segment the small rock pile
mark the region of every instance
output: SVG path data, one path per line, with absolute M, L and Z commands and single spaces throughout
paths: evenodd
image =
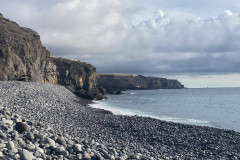
M 112 148 L 108 148 L 103 145 L 98 143 L 93 140 L 89 141 L 85 140 L 72 139 L 69 135 L 62 135 L 55 132 L 54 130 L 40 122 L 35 123 L 25 119 L 19 115 L 11 112 L 0 105 L 0 159 L 13 160 L 17 159 L 28 160 L 50 160 L 54 159 L 63 160 L 65 159 L 88 160 L 117 159 L 122 160 L 130 158 L 126 155 L 117 156 L 116 149 Z M 140 159 L 141 155 L 135 155 L 134 159 Z

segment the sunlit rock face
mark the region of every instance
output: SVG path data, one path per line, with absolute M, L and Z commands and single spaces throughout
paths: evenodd
M 50 52 L 41 44 L 40 37 L 37 32 L 27 28 L 21 27 L 17 24 L 5 18 L 0 13 L 0 80 L 3 81 L 12 80 L 37 82 L 37 81 L 63 85 L 78 95 L 87 98 L 91 99 L 95 98 L 98 94 L 96 83 L 95 71 L 96 71 L 95 67 L 89 64 L 83 63 L 79 61 L 70 60 L 61 58 L 50 57 Z
M 96 68 L 90 64 L 83 62 L 72 60 L 62 58 L 50 57 L 50 61 L 55 64 L 57 73 L 58 84 L 66 86 L 66 87 L 77 95 L 88 99 L 92 99 L 96 98 L 97 95 L 98 97 L 98 92 L 95 71 L 96 73 Z

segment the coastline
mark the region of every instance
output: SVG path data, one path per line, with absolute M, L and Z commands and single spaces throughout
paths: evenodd
M 32 121 L 35 123 L 40 122 L 49 126 L 58 133 L 62 135 L 68 135 L 78 141 L 89 141 L 93 140 L 104 145 L 108 148 L 115 148 L 117 155 L 112 155 L 117 159 L 123 155 L 127 155 L 127 159 L 135 155 L 139 154 L 148 159 L 218 159 L 222 158 L 231 159 L 240 159 L 240 133 L 230 130 L 219 129 L 210 127 L 197 126 L 170 122 L 163 121 L 146 117 L 132 116 L 114 115 L 109 111 L 88 107 L 93 102 L 76 97 L 76 96 L 62 86 L 53 85 L 45 83 L 33 82 L 16 82 L 10 81 L 0 83 L 0 97 L 2 105 L 14 113 L 18 113 L 23 117 Z
M 91 108 L 102 109 L 110 112 L 114 114 L 114 115 L 131 116 L 135 116 L 142 117 L 151 118 L 163 121 L 176 123 L 192 125 L 200 126 L 204 126 L 213 127 L 207 120 L 202 120 L 186 118 L 182 118 L 166 116 L 158 116 L 143 112 L 144 111 L 129 109 L 121 108 L 114 106 L 115 107 L 110 107 L 109 104 L 107 104 L 104 102 L 108 100 L 94 100 L 92 104 L 89 104 Z M 218 129 L 222 129 L 224 128 L 220 128 Z M 217 128 L 216 126 L 215 128 Z

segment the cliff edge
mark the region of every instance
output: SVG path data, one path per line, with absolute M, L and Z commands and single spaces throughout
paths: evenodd
M 9 20 L 5 18 L 0 13 L 0 81 L 16 80 L 21 81 L 44 82 L 48 82 L 54 84 L 58 84 L 66 86 L 70 90 L 79 96 L 90 99 L 99 98 L 100 94 L 98 93 L 95 72 L 96 71 L 95 67 L 89 64 L 80 62 L 80 61 L 69 60 L 61 58 L 50 57 L 50 52 L 41 44 L 40 37 L 37 32 L 27 28 L 21 27 L 16 23 Z
M 110 94 L 125 90 L 131 90 L 150 89 L 179 89 L 184 88 L 184 84 L 183 86 L 179 81 L 175 80 L 168 79 L 164 78 L 150 77 L 145 77 L 141 75 L 133 74 L 98 74 L 97 76 L 98 86 L 102 88 L 106 89 L 105 92 Z

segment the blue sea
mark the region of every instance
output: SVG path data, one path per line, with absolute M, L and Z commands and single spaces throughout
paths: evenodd
M 91 107 L 99 108 L 111 111 L 115 114 L 120 115 L 130 115 L 128 116 L 137 115 L 146 117 L 150 117 L 162 120 L 180 123 L 190 124 L 195 125 L 216 127 L 217 128 L 234 130 L 240 132 L 240 88 L 203 88 L 195 89 L 171 89 L 149 90 L 129 90 L 120 95 L 107 95 L 107 100 L 96 101 Z

